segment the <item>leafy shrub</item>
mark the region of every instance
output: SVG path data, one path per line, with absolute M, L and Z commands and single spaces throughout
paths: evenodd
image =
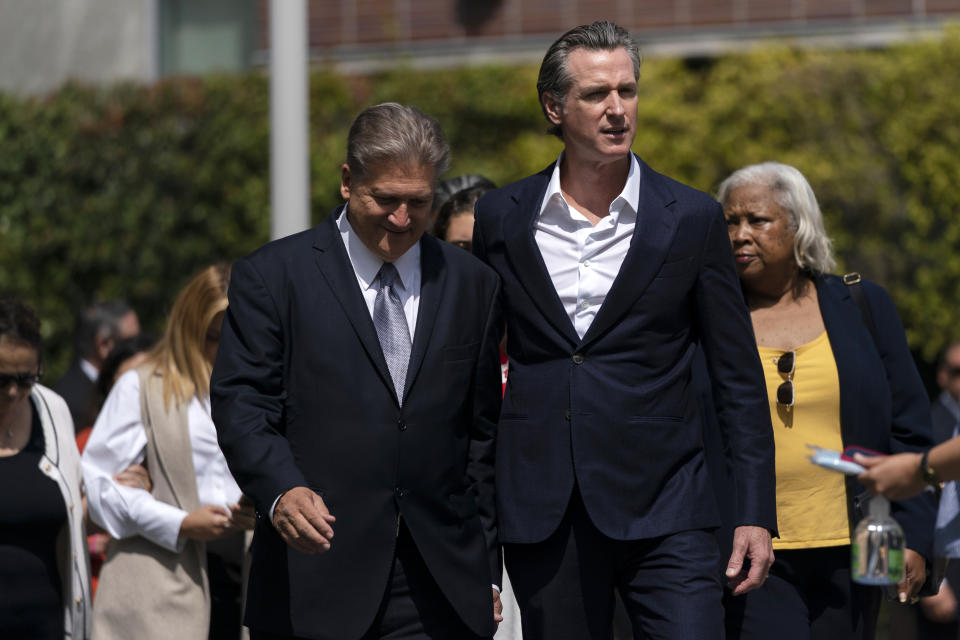
M 55 379 L 68 363 L 74 314 L 90 298 L 124 297 L 138 310 L 145 325 L 156 333 L 177 290 L 195 269 L 214 261 L 235 259 L 265 242 L 269 233 L 269 84 L 261 73 L 243 75 L 168 79 L 151 86 L 121 84 L 101 89 L 71 85 L 41 100 L 0 95 L 0 287 L 34 304 L 44 318 L 49 379 Z M 692 65 L 673 59 L 649 59 L 643 69 L 635 150 L 656 169 L 709 192 L 730 172 L 746 164 L 773 158 L 796 166 L 807 175 L 819 197 L 843 269 L 856 270 L 888 287 L 901 311 L 911 345 L 928 360 L 954 331 L 960 294 L 960 189 L 960 120 L 960 32 L 952 30 L 941 39 L 870 51 L 819 51 L 767 48 Z M 338 187 L 347 129 L 354 115 L 365 106 L 389 100 L 415 105 L 441 121 L 455 154 L 450 174 L 484 173 L 501 185 L 543 168 L 557 157 L 562 145 L 549 135 L 535 95 L 536 68 L 495 67 L 434 71 L 401 69 L 369 76 L 343 78 L 324 70 L 313 73 L 310 92 L 312 205 L 314 222 L 321 221 L 340 200 Z

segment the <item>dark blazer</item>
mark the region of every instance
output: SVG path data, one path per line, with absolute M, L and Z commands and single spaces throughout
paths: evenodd
M 841 435 L 844 446 L 855 445 L 883 452 L 921 451 L 931 446 L 931 422 L 929 401 L 906 342 L 905 334 L 894 305 L 885 290 L 877 284 L 863 280 L 861 284 L 878 334 L 875 342 L 847 285 L 838 276 L 826 275 L 815 278 L 820 310 L 837 367 L 840 389 Z M 891 503 L 891 512 L 904 530 L 908 547 L 931 560 L 935 515 L 935 500 L 930 493 L 915 498 Z M 731 524 L 730 497 L 735 490 L 722 463 L 714 458 L 710 463 L 719 502 L 724 514 L 725 543 L 729 545 Z M 851 531 L 865 512 L 866 489 L 852 476 L 847 476 L 846 484 Z M 706 378 L 700 371 L 698 379 L 708 418 L 712 412 L 710 394 L 702 385 Z
M 92 426 L 96 419 L 100 399 L 96 387 L 95 381 L 89 379 L 82 369 L 77 359 L 52 389 L 66 401 L 73 419 L 75 431 L 79 431 L 87 427 Z
M 255 534 L 245 622 L 253 628 L 281 634 L 336 640 L 362 636 L 374 618 L 387 586 L 399 522 L 402 517 L 434 578 L 467 625 L 479 635 L 493 635 L 491 583 L 499 583 L 500 564 L 496 541 L 493 471 L 495 424 L 500 401 L 498 278 L 468 253 L 427 236 L 421 240 L 421 295 L 403 406 L 399 407 L 375 329 L 335 223 L 340 208 L 318 227 L 269 244 L 234 264 L 226 316 L 211 385 L 212 408 L 221 447 L 243 492 L 252 498 L 260 515 Z M 266 516 L 278 495 L 295 486 L 308 486 L 321 495 L 337 521 L 330 551 L 308 556 L 287 547 Z
M 545 540 L 560 524 L 575 482 L 594 525 L 607 536 L 619 540 L 648 538 L 720 524 L 704 462 L 700 412 L 691 380 L 691 364 L 697 344 L 703 343 L 712 377 L 721 396 L 720 423 L 733 445 L 730 450 L 740 497 L 737 523 L 775 528 L 773 440 L 761 366 L 734 267 L 726 225 L 719 205 L 710 197 L 659 174 L 639 160 L 641 171 L 638 218 L 629 251 L 601 308 L 583 339 L 579 338 L 555 290 L 534 237 L 534 225 L 553 167 L 484 196 L 477 204 L 473 251 L 501 275 L 510 366 L 498 431 L 497 460 L 497 499 L 502 542 L 529 543 Z
M 841 433 L 844 446 L 857 445 L 883 452 L 895 453 L 923 451 L 932 446 L 932 431 L 928 396 L 908 347 L 904 330 L 892 301 L 884 289 L 868 280 L 861 283 L 876 329 L 876 341 L 871 335 L 847 287 L 838 276 L 820 276 L 816 281 L 820 309 L 837 365 L 840 385 Z M 908 547 L 931 559 L 936 506 L 933 494 L 925 493 L 915 498 L 891 503 L 891 513 L 904 530 Z M 865 490 L 852 475 L 846 478 L 852 527 L 862 515 L 861 501 L 866 497 Z

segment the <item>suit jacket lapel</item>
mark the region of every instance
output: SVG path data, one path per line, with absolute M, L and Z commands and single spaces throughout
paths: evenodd
M 420 240 L 421 254 L 421 287 L 417 319 L 411 351 L 411 356 L 404 388 L 404 398 L 408 394 L 419 371 L 432 334 L 435 321 L 440 307 L 446 276 L 442 252 L 436 239 L 426 235 Z
M 659 270 L 671 245 L 677 224 L 669 208 L 675 199 L 659 175 L 638 158 L 641 174 L 637 218 L 629 250 L 614 281 L 597 314 L 583 338 L 581 346 L 585 346 L 604 334 L 634 303 L 649 285 Z
M 540 206 L 555 165 L 551 165 L 528 182 L 520 193 L 512 197 L 516 205 L 514 212 L 504 218 L 504 241 L 509 259 L 512 263 L 514 273 L 529 297 L 550 324 L 573 345 L 579 343 L 579 338 L 558 295 L 535 239 L 535 226 Z
M 840 394 L 840 418 L 843 443 L 857 442 L 856 435 L 858 428 L 856 399 L 860 397 L 861 376 L 857 374 L 866 366 L 859 362 L 860 358 L 861 345 L 858 340 L 851 339 L 856 333 L 858 324 L 862 324 L 862 320 L 846 286 L 840 282 L 821 277 L 815 279 L 819 306 L 834 356 L 838 374 Z
M 313 248 L 315 252 L 317 266 L 343 310 L 368 356 L 374 364 L 384 382 L 396 399 L 394 387 L 379 341 L 374 325 L 357 281 L 357 277 L 339 235 L 340 233 L 335 221 L 344 207 L 339 207 L 324 222 L 317 226 Z

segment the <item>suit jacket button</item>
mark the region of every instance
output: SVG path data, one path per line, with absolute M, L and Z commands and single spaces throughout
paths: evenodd
M 565 412 L 565 419 L 566 421 L 570 421 L 571 419 L 571 413 L 569 409 L 568 408 Z
M 404 431 L 408 428 L 406 424 L 403 420 L 399 420 L 398 423 L 398 427 L 400 431 Z
M 399 487 L 395 487 L 395 493 L 398 498 L 403 498 L 408 493 L 407 490 Z
M 579 353 L 577 353 L 572 356 L 572 360 L 574 364 L 579 365 L 583 363 L 585 359 L 583 355 Z

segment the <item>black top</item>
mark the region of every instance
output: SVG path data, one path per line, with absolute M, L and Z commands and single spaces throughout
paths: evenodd
M 39 464 L 44 451 L 44 437 L 38 414 L 31 402 L 32 422 L 30 440 L 25 448 L 13 456 L 0 457 L 0 638 L 63 638 L 63 616 L 60 579 L 56 556 L 56 538 L 66 524 L 67 519 L 65 502 L 56 483 L 41 472 Z

